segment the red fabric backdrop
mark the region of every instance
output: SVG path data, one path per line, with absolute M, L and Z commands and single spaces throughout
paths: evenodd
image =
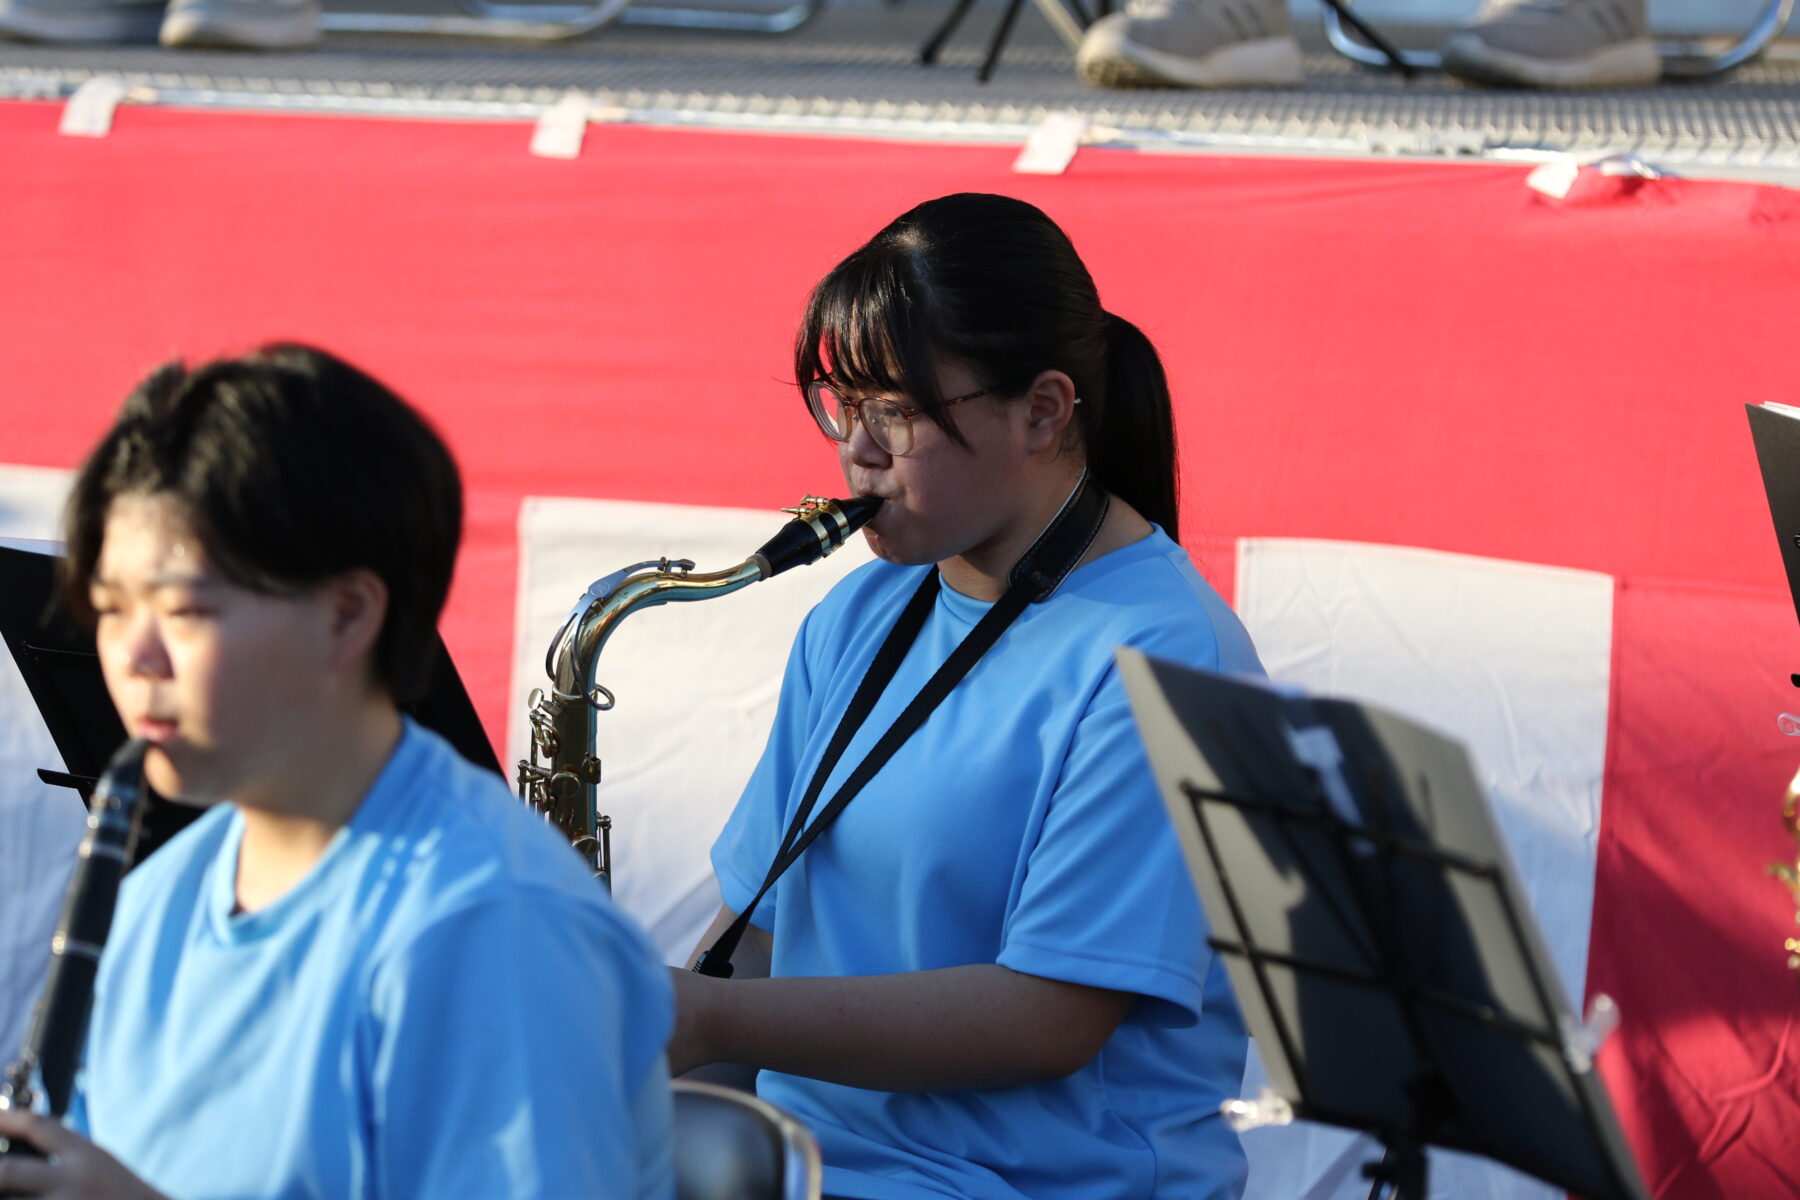
M 1773 728 L 1800 653 L 1741 404 L 1792 397 L 1791 304 L 1800 267 L 1800 198 L 1778 189 L 1719 183 L 1610 181 L 1559 205 L 1527 190 L 1521 168 L 1083 152 L 1063 178 L 1013 176 L 1014 149 L 595 127 L 578 162 L 531 159 L 523 126 L 207 114 L 126 108 L 106 140 L 59 138 L 55 105 L 0 104 L 0 229 L 6 230 L 0 305 L 0 462 L 72 466 L 135 377 L 153 362 L 281 337 L 317 342 L 375 370 L 428 410 L 461 456 L 471 497 L 469 540 L 444 629 L 492 734 L 506 728 L 519 501 L 531 493 L 769 507 L 834 484 L 834 466 L 786 386 L 788 341 L 807 287 L 842 254 L 912 202 L 953 190 L 1006 191 L 1040 204 L 1065 226 L 1093 269 L 1109 307 L 1141 324 L 1165 352 L 1181 410 L 1187 530 L 1215 581 L 1230 596 L 1231 556 L 1204 550 L 1242 536 L 1304 536 L 1412 545 L 1602 571 L 1616 577 L 1613 697 L 1588 986 L 1617 996 L 1630 1022 L 1602 1056 L 1625 1124 L 1655 1191 L 1671 1197 L 1799 1195 L 1800 1080 L 1791 1025 L 1800 994 L 1779 959 L 1789 908 L 1761 866 L 1793 852 L 1775 817 L 1795 757 Z

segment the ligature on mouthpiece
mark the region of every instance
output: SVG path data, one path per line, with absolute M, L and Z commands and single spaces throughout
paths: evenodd
M 764 579 L 795 567 L 812 563 L 836 550 L 875 515 L 883 502 L 881 497 L 863 496 L 842 500 L 808 496 L 795 508 L 786 510 L 796 518 L 782 527 L 754 556 L 765 568 Z

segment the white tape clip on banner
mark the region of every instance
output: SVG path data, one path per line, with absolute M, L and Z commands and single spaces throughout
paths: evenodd
M 1057 175 L 1065 172 L 1089 130 L 1089 120 L 1076 112 L 1062 111 L 1049 114 L 1031 131 L 1020 154 L 1013 164 L 1014 173 Z
M 89 77 L 76 88 L 66 105 L 59 124 L 59 132 L 64 136 L 105 137 L 110 133 L 116 108 L 127 96 L 128 87 L 118 75 L 98 74 Z
M 1551 199 L 1560 200 L 1568 198 L 1585 169 L 1594 168 L 1603 176 L 1612 177 L 1632 176 L 1652 180 L 1667 178 L 1667 173 L 1635 155 L 1627 153 L 1612 153 L 1585 162 L 1570 155 L 1559 155 L 1534 169 L 1528 176 L 1526 182 L 1531 189 Z
M 590 114 L 590 103 L 588 97 L 578 91 L 570 91 L 541 115 L 536 124 L 529 151 L 536 156 L 571 160 L 579 157 Z

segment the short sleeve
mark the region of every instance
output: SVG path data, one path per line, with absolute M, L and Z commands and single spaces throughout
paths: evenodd
M 672 1191 L 667 1103 L 646 1105 L 645 1094 L 667 1094 L 663 1047 L 672 1028 L 672 1000 L 666 975 L 641 940 L 611 911 L 558 898 L 546 905 L 527 892 L 469 906 L 440 920 L 374 968 L 370 1013 L 360 1039 L 368 1059 L 372 1193 L 393 1198 L 508 1200 L 589 1197 L 669 1197 Z
M 72 1094 L 68 1110 L 64 1117 L 64 1123 L 73 1131 L 91 1140 L 92 1136 L 88 1117 L 85 1090 L 78 1081 Z
M 1140 1006 L 1133 1018 L 1159 1025 L 1186 1026 L 1199 1020 L 1204 980 L 1212 957 L 1204 918 L 1117 674 L 1109 669 L 1078 725 L 1037 840 L 1030 853 L 1020 894 L 1008 918 L 999 963 L 1022 973 L 1139 994 L 1159 1003 Z
M 779 848 L 788 818 L 788 805 L 806 748 L 811 714 L 812 689 L 806 654 L 807 639 L 815 616 L 809 613 L 796 638 L 783 677 L 775 720 L 763 753 L 710 855 L 724 904 L 741 914 L 756 895 Z M 774 889 L 759 902 L 751 923 L 767 931 L 774 928 L 777 893 Z

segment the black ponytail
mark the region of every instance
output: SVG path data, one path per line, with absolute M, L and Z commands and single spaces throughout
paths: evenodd
M 1134 324 L 1115 315 L 1106 314 L 1106 385 L 1102 400 L 1091 407 L 1084 398 L 1087 466 L 1101 486 L 1128 503 L 1178 542 L 1177 450 L 1170 393 L 1165 372 L 1153 344 Z

